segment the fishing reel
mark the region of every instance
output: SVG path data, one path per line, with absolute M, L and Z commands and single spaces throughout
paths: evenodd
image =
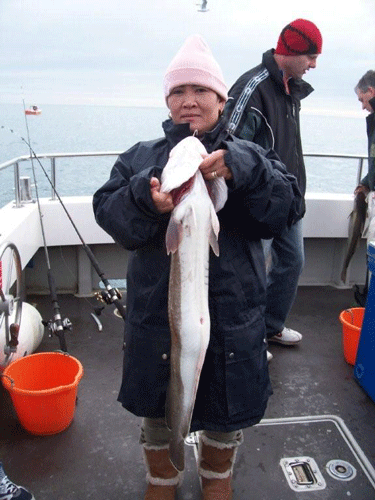
M 48 321 L 42 321 L 45 327 L 47 327 L 49 331 L 49 335 L 50 339 L 54 334 L 59 338 L 60 347 L 63 352 L 67 352 L 67 346 L 65 338 L 65 331 L 67 330 L 72 331 L 72 325 L 71 321 L 67 318 L 61 319 L 61 316 L 55 316 L 54 318 Z
M 60 349 L 64 352 L 69 352 L 66 344 L 65 335 L 64 331 L 68 330 L 71 332 L 73 328 L 71 321 L 67 318 L 62 319 L 55 316 L 54 319 L 50 319 L 49 321 L 42 321 L 43 325 L 47 327 L 49 331 L 49 335 L 50 339 L 54 334 L 59 339 Z
M 121 300 L 122 296 L 121 292 L 116 288 L 109 288 L 111 289 L 102 290 L 98 292 L 95 293 L 95 296 L 99 302 L 104 303 L 108 305 L 114 304 L 116 300 Z
M 101 281 L 105 284 L 105 289 L 95 293 L 95 298 L 102 303 L 109 305 L 115 304 L 120 317 L 121 316 L 125 320 L 126 315 L 124 305 L 121 303 L 122 295 L 118 288 L 113 288 L 106 279 Z M 95 311 L 100 314 L 101 310 L 99 311 Z
M 72 331 L 73 326 L 71 322 L 68 318 L 63 318 L 65 319 L 52 319 L 47 321 L 43 321 L 43 325 L 48 328 L 49 332 L 49 336 L 50 338 L 54 335 L 52 334 L 58 335 L 62 330 L 65 331 Z

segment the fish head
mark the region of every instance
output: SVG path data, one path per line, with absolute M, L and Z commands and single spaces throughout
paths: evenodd
M 193 136 L 189 136 L 181 141 L 171 150 L 168 161 L 162 172 L 161 181 L 161 192 L 170 192 L 174 189 L 178 188 L 191 178 L 197 172 L 204 156 L 207 152 L 200 140 Z

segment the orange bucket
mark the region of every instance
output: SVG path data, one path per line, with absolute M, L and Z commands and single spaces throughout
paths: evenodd
M 343 347 L 345 360 L 351 365 L 355 364 L 358 347 L 365 309 L 366 308 L 353 308 L 342 311 L 339 317 L 342 324 L 343 332 Z
M 83 367 L 77 359 L 67 354 L 58 352 L 47 352 L 34 354 L 18 359 L 6 367 L 2 375 L 2 383 L 9 392 L 18 417 L 22 426 L 30 433 L 38 435 L 49 435 L 58 433 L 66 429 L 72 422 L 75 409 L 78 384 L 83 375 Z

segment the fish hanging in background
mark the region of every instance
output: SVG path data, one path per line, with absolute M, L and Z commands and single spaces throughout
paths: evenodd
M 341 274 L 341 280 L 345 283 L 348 266 L 358 246 L 363 233 L 364 232 L 367 212 L 367 207 L 366 196 L 361 190 L 355 195 L 354 207 L 349 217 L 350 219 L 349 223 L 348 240 L 347 250 Z
M 219 256 L 218 238 L 219 224 L 216 212 L 224 206 L 227 198 L 227 188 L 224 178 L 220 177 L 206 183 L 199 169 L 200 164 L 207 153 L 202 143 L 195 137 L 188 137 L 181 141 L 172 149 L 168 162 L 163 171 L 161 188 L 161 192 L 171 192 L 175 207 L 172 212 L 166 235 L 167 252 L 171 257 L 168 298 L 168 311 L 171 336 L 171 371 L 166 404 L 166 423 L 171 430 L 170 449 L 170 460 L 178 471 L 184 470 L 184 443 L 189 431 L 201 372 L 210 336 L 210 320 L 208 302 L 209 247 Z

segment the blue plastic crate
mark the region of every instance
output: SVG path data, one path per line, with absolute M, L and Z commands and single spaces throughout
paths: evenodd
M 354 370 L 354 377 L 375 403 L 375 277 L 370 279 L 370 283 L 365 310 L 364 317 Z M 375 241 L 369 243 L 367 252 L 368 260 L 368 269 L 374 276 L 375 272 Z

